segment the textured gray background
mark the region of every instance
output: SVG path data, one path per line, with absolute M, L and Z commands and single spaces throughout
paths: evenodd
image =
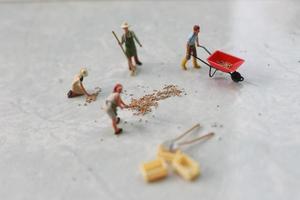
M 300 112 L 300 40 L 300 5 L 299 1 L 238 1 L 171 1 L 159 2 L 101 1 L 75 2 L 67 1 L 19 3 L 15 1 L 1 1 L 0 6 L 0 114 L 0 200 L 130 200 L 165 199 L 180 200 L 184 199 L 229 200 L 295 200 L 299 199 L 300 171 L 300 139 L 299 134 Z M 195 132 L 194 136 L 211 131 L 216 132 L 216 137 L 206 142 L 183 150 L 200 163 L 203 175 L 195 182 L 190 183 L 173 174 L 163 181 L 153 184 L 145 184 L 138 170 L 139 163 L 155 158 L 157 145 L 163 141 L 177 135 L 197 122 L 203 125 L 201 132 Z M 142 122 L 129 111 L 120 111 L 120 116 L 129 123 L 120 125 L 126 130 L 120 137 L 114 137 L 109 119 L 100 107 L 116 82 L 121 82 L 127 91 L 138 97 L 154 89 L 160 89 L 165 84 L 176 84 L 185 89 L 188 95 L 180 98 L 173 98 L 162 101 L 154 112 L 142 118 Z M 186 72 L 181 71 L 179 64 L 184 54 L 184 43 L 193 25 L 197 23 L 201 25 L 200 43 L 212 50 L 219 49 L 247 60 L 238 70 L 245 76 L 245 81 L 239 84 L 234 83 L 227 74 L 219 73 L 212 79 L 208 77 L 208 68 L 204 66 L 199 70 L 190 69 Z M 144 46 L 139 51 L 143 64 L 136 77 L 129 77 L 125 60 L 110 31 L 121 33 L 120 24 L 126 20 L 131 24 Z M 66 99 L 66 93 L 70 88 L 73 77 L 83 65 L 91 72 L 84 82 L 89 90 L 100 85 L 102 91 L 97 101 L 87 106 L 83 106 L 84 98 Z M 199 57 L 206 58 L 207 54 L 199 49 Z M 124 100 L 129 103 L 130 97 L 124 95 Z

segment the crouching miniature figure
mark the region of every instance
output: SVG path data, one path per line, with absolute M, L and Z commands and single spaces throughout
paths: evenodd
M 86 102 L 91 103 L 89 102 L 95 101 L 100 91 L 100 88 L 98 88 L 98 89 L 95 93 L 91 94 L 88 93 L 82 83 L 84 78 L 88 76 L 88 72 L 86 68 L 81 68 L 79 74 L 77 74 L 74 78 L 72 85 L 72 89 L 67 93 L 68 98 L 71 98 L 85 95 L 86 97 Z
M 67 93 L 68 98 L 72 98 L 74 97 L 86 95 L 87 97 L 90 96 L 91 96 L 85 89 L 82 82 L 83 82 L 84 77 L 86 77 L 88 76 L 88 72 L 86 68 L 82 68 L 79 73 L 74 78 L 72 85 L 72 89 Z
M 196 56 L 197 58 L 197 52 L 195 44 L 196 45 L 198 46 L 196 47 L 200 47 L 199 42 L 198 35 L 200 31 L 200 26 L 196 25 L 193 27 L 193 31 L 188 38 L 188 40 L 186 46 L 186 55 L 183 59 L 181 65 L 181 66 L 183 70 L 187 70 L 186 64 L 188 60 L 190 60 L 192 54 L 193 58 L 193 64 L 194 68 L 200 68 L 200 66 L 197 62 Z
M 112 121 L 112 125 L 116 135 L 120 134 L 122 131 L 122 129 L 117 127 L 117 123 L 118 125 L 120 123 L 120 119 L 118 116 L 117 111 L 117 107 L 118 107 L 122 108 L 120 109 L 127 108 L 129 107 L 123 102 L 121 98 L 121 94 L 123 89 L 123 87 L 121 84 L 117 84 L 114 88 L 112 94 L 108 96 L 108 97 L 105 102 L 105 110 L 111 119 Z

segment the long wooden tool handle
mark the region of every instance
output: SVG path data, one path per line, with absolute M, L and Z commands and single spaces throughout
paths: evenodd
M 125 57 L 127 58 L 126 52 L 125 51 L 123 47 L 116 34 L 113 30 L 112 33 L 116 39 L 118 43 L 121 48 L 123 53 L 124 53 Z
M 214 133 L 212 132 L 207 134 L 192 140 L 188 141 L 182 142 L 178 144 L 179 146 L 191 144 L 197 141 L 205 139 L 209 139 L 210 137 L 214 136 Z
M 198 127 L 200 127 L 200 124 L 199 123 L 195 125 L 191 128 L 179 136 L 172 141 L 176 141 L 182 138 L 186 135 L 193 130 Z

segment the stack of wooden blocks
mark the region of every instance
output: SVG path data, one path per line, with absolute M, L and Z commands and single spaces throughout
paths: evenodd
M 169 172 L 168 166 L 172 167 L 177 174 L 178 174 L 186 180 L 190 181 L 196 179 L 200 174 L 200 168 L 198 163 L 185 154 L 178 150 L 174 152 L 172 152 L 166 149 L 161 145 L 160 145 L 158 149 L 157 157 L 155 160 L 145 163 L 144 162 L 141 166 L 141 171 L 145 180 L 148 182 L 153 182 L 167 177 L 168 175 L 168 170 Z

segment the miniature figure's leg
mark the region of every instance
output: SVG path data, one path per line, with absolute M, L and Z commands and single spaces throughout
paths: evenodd
M 197 63 L 197 60 L 194 56 L 193 58 L 193 64 L 194 68 L 197 68 L 198 69 L 202 67 Z
M 186 57 L 184 57 L 181 63 L 181 66 L 183 70 L 187 70 L 187 69 L 186 65 L 187 61 Z
M 184 59 L 182 60 L 181 67 L 184 69 L 182 70 L 187 70 L 186 64 L 189 59 L 190 59 L 191 55 L 189 54 L 191 54 L 191 50 L 189 46 L 187 46 L 186 51 L 186 55 Z
M 118 119 L 117 115 L 117 111 L 116 107 L 112 105 L 112 103 L 107 101 L 106 104 L 106 109 L 105 107 L 106 112 L 111 119 L 112 120 L 112 124 L 115 131 L 117 128 Z
M 191 48 L 189 45 L 186 50 L 186 60 L 190 60 L 191 56 Z
M 71 89 L 67 94 L 68 98 L 79 97 L 77 96 L 82 96 L 85 94 L 80 94 L 74 93 Z
M 138 65 L 142 65 L 142 62 L 140 62 L 137 54 L 134 56 L 135 63 Z
M 112 121 L 112 125 L 114 129 L 116 135 L 120 134 L 122 131 L 122 129 L 117 127 L 117 124 L 118 118 L 113 118 Z
M 128 62 L 129 70 L 131 71 L 131 75 L 134 75 L 136 68 L 137 67 L 133 64 L 132 59 L 134 57 L 128 57 Z
M 132 68 L 133 65 L 130 57 L 126 58 L 128 59 L 128 66 L 130 71 L 132 71 L 133 66 Z
M 197 54 L 196 47 L 194 47 L 192 48 L 193 60 L 193 64 L 194 68 L 200 69 L 198 68 L 202 67 L 197 63 L 197 58 L 196 60 Z
M 131 76 L 134 76 L 136 73 L 136 66 L 133 62 L 132 60 L 134 59 L 134 56 L 133 56 L 129 58 L 130 66 Z
M 117 120 L 118 119 L 114 118 L 112 120 L 112 125 L 114 129 L 115 133 L 118 129 L 117 124 Z

